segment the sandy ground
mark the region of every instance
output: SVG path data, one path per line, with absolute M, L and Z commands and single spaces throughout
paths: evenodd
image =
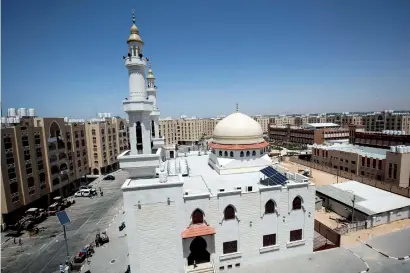
M 332 219 L 342 219 L 344 218 L 335 213 L 331 211 L 332 212 L 325 212 L 325 210 L 323 209 L 319 211 L 315 211 L 314 215 L 315 219 L 332 229 L 334 229 L 344 224 L 340 223 L 339 223 Z
M 280 164 L 286 168 L 293 172 L 298 172 L 298 170 L 309 169 L 312 171 L 312 178 L 311 180 L 315 185 L 320 186 L 332 184 L 339 182 L 339 183 L 347 181 L 349 181 L 350 180 L 339 176 L 337 180 L 337 176 L 332 174 L 315 169 L 310 169 L 309 167 L 291 162 L 281 162 Z
M 364 241 L 366 241 L 372 237 L 382 235 L 403 229 L 409 227 L 410 227 L 410 218 L 401 220 L 386 224 L 371 228 L 349 233 L 344 235 L 342 235 L 341 242 L 342 245 L 347 246 L 355 245 L 359 243 L 357 239 Z

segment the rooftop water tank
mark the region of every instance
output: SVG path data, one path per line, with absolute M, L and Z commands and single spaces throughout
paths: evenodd
M 98 117 L 101 118 L 103 117 L 103 113 L 98 113 Z
M 33 117 L 35 116 L 35 109 L 33 108 L 29 108 L 28 111 L 28 116 Z
M 64 117 L 64 122 L 69 122 L 69 118 L 68 117 Z
M 14 117 L 14 123 L 18 124 L 19 122 L 20 124 L 20 117 Z
M 27 109 L 25 108 L 18 108 L 17 112 L 19 117 L 23 117 L 27 116 Z
M 1 124 L 6 124 L 7 122 L 7 117 L 1 117 Z
M 403 146 L 397 146 L 397 152 L 400 153 L 404 153 L 404 149 Z
M 8 117 L 7 119 L 7 123 L 12 124 L 14 123 L 14 117 Z
M 394 154 L 397 150 L 396 146 L 391 146 L 390 148 L 390 152 L 394 152 Z
M 17 115 L 16 108 L 9 108 L 8 111 L 8 115 L 9 117 L 13 117 Z

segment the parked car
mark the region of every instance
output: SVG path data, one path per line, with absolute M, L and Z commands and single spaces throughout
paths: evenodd
M 80 192 L 83 191 L 89 191 L 89 194 L 93 195 L 97 195 L 97 193 L 96 189 L 91 187 L 92 186 L 80 186 L 79 190 Z M 90 195 L 85 195 L 88 196 Z
M 115 177 L 112 175 L 108 175 L 104 177 L 103 180 L 115 180 Z

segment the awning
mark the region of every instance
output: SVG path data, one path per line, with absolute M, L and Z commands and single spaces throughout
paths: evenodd
M 212 235 L 216 233 L 215 229 L 212 227 L 205 224 L 195 224 L 197 225 L 192 225 L 185 229 L 181 234 L 183 239 L 195 237 L 199 236 Z

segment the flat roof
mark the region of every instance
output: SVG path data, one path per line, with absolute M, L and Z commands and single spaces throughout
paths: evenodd
M 307 123 L 301 126 L 304 127 L 313 127 L 317 128 L 328 127 L 340 127 L 340 125 L 335 123 Z
M 368 157 L 380 159 L 384 159 L 386 158 L 386 154 L 389 150 L 381 148 L 376 148 L 357 145 L 347 144 L 336 144 L 328 146 L 324 145 L 319 145 L 313 148 L 318 148 L 326 150 L 336 150 L 346 152 L 355 153 L 360 155 L 364 157 Z
M 176 174 L 167 176 L 167 183 L 178 182 L 183 182 L 183 190 L 190 195 L 210 194 L 212 196 L 216 196 L 222 188 L 224 192 L 236 191 L 240 188 L 242 191 L 248 187 L 252 187 L 252 191 L 257 191 L 261 188 L 273 187 L 268 183 L 268 179 L 259 171 L 246 172 L 231 174 L 223 174 L 221 175 L 208 164 L 209 155 L 203 155 L 199 156 L 197 152 L 191 152 L 185 157 L 179 157 L 175 159 L 168 159 L 159 169 L 167 169 L 168 164 L 172 166 L 176 163 L 177 167 L 182 160 L 186 160 L 189 170 L 189 176 L 183 176 Z M 125 183 L 125 187 L 141 186 L 160 183 L 159 178 L 148 178 L 146 179 L 132 179 Z M 288 180 L 288 182 L 285 186 L 289 184 L 302 184 L 307 182 L 300 182 L 292 180 Z M 282 173 L 288 170 L 280 166 L 277 170 Z M 248 167 L 252 167 L 252 161 L 250 161 Z M 263 178 L 263 184 L 259 183 Z M 264 167 L 259 168 L 263 169 Z
M 373 215 L 410 206 L 410 199 L 390 192 L 355 181 L 348 181 L 342 183 L 316 187 L 316 191 L 333 199 L 350 207 L 354 204 L 352 203 L 353 195 L 355 198 L 355 209 L 369 215 Z

